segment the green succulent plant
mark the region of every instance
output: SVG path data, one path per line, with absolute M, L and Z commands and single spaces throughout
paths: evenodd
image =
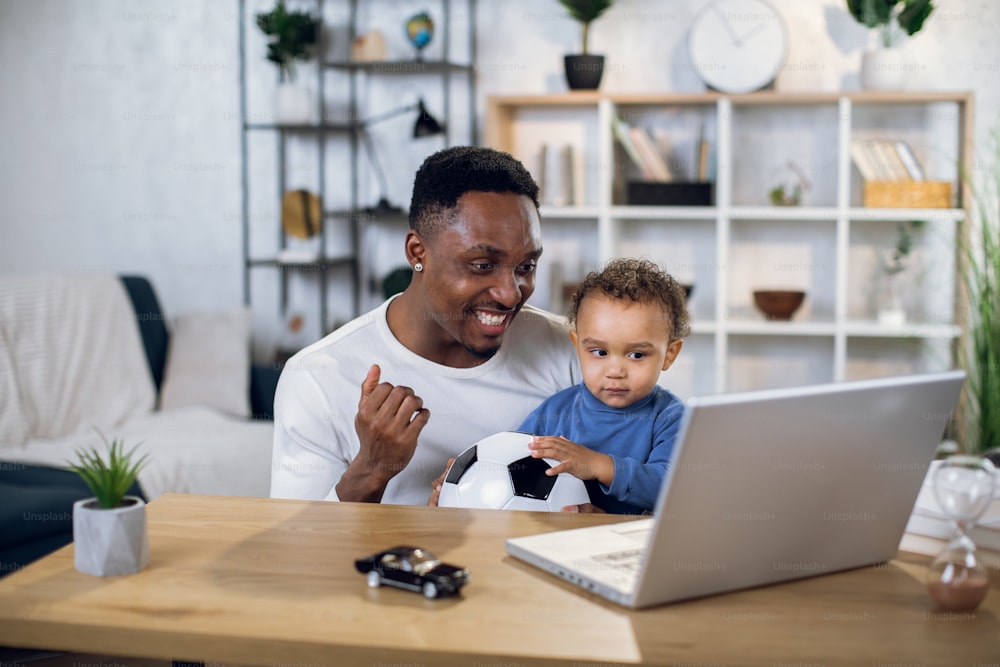
M 279 67 L 282 81 L 295 81 L 294 60 L 304 61 L 311 58 L 319 35 L 319 19 L 306 12 L 288 11 L 283 1 L 279 1 L 271 12 L 256 14 L 256 23 L 263 32 L 272 38 L 268 44 L 267 59 Z
M 106 457 L 95 447 L 77 451 L 77 461 L 69 463 L 70 468 L 80 476 L 94 495 L 100 507 L 106 510 L 119 507 L 128 490 L 136 480 L 140 471 L 148 461 L 146 455 L 135 458 L 136 447 L 126 452 L 122 441 L 115 439 L 109 445 L 105 438 Z
M 934 10 L 933 0 L 847 0 L 848 10 L 857 21 L 868 27 L 878 29 L 882 45 L 889 48 L 898 43 L 904 33 L 910 37 L 921 30 L 926 20 Z
M 614 4 L 614 0 L 559 0 L 560 4 L 567 10 L 570 16 L 582 25 L 582 55 L 588 54 L 588 41 L 590 24 L 598 18 Z

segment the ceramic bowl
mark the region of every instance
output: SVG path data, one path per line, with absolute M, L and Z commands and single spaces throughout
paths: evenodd
M 753 293 L 754 301 L 758 309 L 762 312 L 771 320 L 789 320 L 801 305 L 807 292 L 799 290 L 755 290 Z

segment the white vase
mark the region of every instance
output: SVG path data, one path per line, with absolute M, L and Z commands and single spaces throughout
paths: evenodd
M 95 576 L 110 576 L 136 573 L 144 568 L 150 560 L 144 500 L 134 496 L 125 496 L 122 506 L 110 509 L 100 508 L 95 497 L 75 502 L 73 508 L 73 525 L 75 566 L 78 571 Z
M 882 284 L 879 286 L 877 320 L 880 325 L 895 327 L 906 325 L 907 317 L 902 292 L 904 277 L 901 272 L 882 274 Z
M 283 83 L 278 85 L 276 92 L 275 122 L 279 124 L 297 125 L 313 123 L 315 118 L 312 91 L 308 88 L 299 84 Z
M 888 48 L 882 48 L 872 51 L 867 51 L 863 53 L 860 73 L 862 88 L 868 90 L 902 90 L 905 82 L 904 64 L 902 55 L 898 49 Z

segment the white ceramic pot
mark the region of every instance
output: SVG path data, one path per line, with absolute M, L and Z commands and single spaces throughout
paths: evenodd
M 146 524 L 145 505 L 143 499 L 133 496 L 126 496 L 123 500 L 123 506 L 111 509 L 101 509 L 94 498 L 77 501 L 73 507 L 73 525 L 75 566 L 78 571 L 96 576 L 110 576 L 137 573 L 148 564 L 150 558 Z
M 277 85 L 276 96 L 275 121 L 279 124 L 310 124 L 314 122 L 315 117 L 312 91 L 304 86 L 290 83 L 284 83 Z
M 902 55 L 898 49 L 884 48 L 863 53 L 860 73 L 862 88 L 868 90 L 902 90 L 905 82 L 905 66 Z

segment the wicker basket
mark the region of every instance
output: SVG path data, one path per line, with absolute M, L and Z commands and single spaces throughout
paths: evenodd
M 919 182 L 905 181 L 866 181 L 864 185 L 863 199 L 865 207 L 878 208 L 950 208 L 952 204 L 952 183 L 944 181 L 923 181 Z

